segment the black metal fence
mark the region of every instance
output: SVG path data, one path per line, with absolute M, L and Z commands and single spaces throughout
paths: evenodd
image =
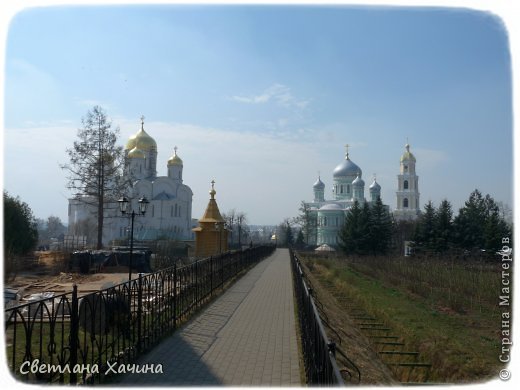
M 103 381 L 115 365 L 130 363 L 140 354 L 154 345 L 163 337 L 173 331 L 211 298 L 214 293 L 241 271 L 256 263 L 273 252 L 275 246 L 260 246 L 204 259 L 185 266 L 168 268 L 118 285 L 79 297 L 77 287 L 71 292 L 24 304 L 5 310 L 5 333 L 7 361 L 13 375 L 22 380 L 31 382 L 94 383 Z
M 295 292 L 297 302 L 303 354 L 307 383 L 310 385 L 331 385 L 344 386 L 345 384 L 335 358 L 335 344 L 328 339 L 321 320 L 312 295 L 312 291 L 308 286 L 304 278 L 304 274 L 299 260 L 291 249 L 290 253 Z

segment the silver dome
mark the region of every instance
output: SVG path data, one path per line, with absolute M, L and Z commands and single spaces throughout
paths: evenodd
M 345 160 L 336 167 L 333 172 L 333 176 L 334 178 L 338 177 L 353 176 L 362 175 L 362 171 L 360 167 L 353 162 L 347 157 L 346 156 Z
M 320 176 L 317 181 L 314 183 L 313 188 L 316 189 L 323 189 L 325 188 L 325 184 L 322 182 Z
M 328 203 L 320 208 L 319 211 L 326 210 L 333 210 L 335 211 L 344 209 L 338 204 L 336 203 Z
M 361 178 L 359 174 L 354 181 L 352 183 L 353 186 L 360 187 L 364 187 L 365 183 Z
M 369 190 L 372 192 L 376 192 L 381 190 L 381 186 L 377 183 L 375 179 L 374 179 L 373 183 L 369 186 Z

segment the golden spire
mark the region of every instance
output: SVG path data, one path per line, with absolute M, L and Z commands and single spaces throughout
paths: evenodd
M 209 201 L 205 212 L 203 216 L 198 222 L 205 223 L 221 223 L 225 222 L 220 213 L 218 206 L 216 202 L 215 197 L 216 192 L 214 188 L 215 181 L 213 180 L 211 181 L 212 187 L 209 193 L 210 193 L 211 197 Z

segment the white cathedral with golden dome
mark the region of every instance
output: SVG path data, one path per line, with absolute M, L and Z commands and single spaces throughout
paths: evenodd
M 160 238 L 165 238 L 181 240 L 192 240 L 192 201 L 193 193 L 189 186 L 183 184 L 183 161 L 178 155 L 176 145 L 171 157 L 167 161 L 167 176 L 157 176 L 157 142 L 144 130 L 144 117 L 141 117 L 141 129 L 134 135 L 130 137 L 125 147 L 125 175 L 132 184 L 127 195 L 131 202 L 134 210 L 138 209 L 137 200 L 144 196 L 149 202 L 146 214 L 135 218 L 134 227 L 134 238 L 138 240 L 152 240 Z M 128 218 L 122 217 L 116 201 L 113 206 L 109 205 L 105 212 L 103 235 L 103 244 L 108 244 L 114 240 L 125 240 L 128 236 Z M 77 198 L 69 199 L 69 227 L 81 224 L 86 224 L 93 214 L 90 206 Z

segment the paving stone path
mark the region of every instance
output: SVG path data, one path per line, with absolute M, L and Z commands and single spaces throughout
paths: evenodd
M 258 264 L 202 312 L 159 345 L 138 360 L 138 365 L 162 363 L 163 374 L 118 374 L 117 383 L 121 385 L 152 386 L 156 385 L 179 386 L 300 386 L 300 370 L 295 325 L 295 316 L 289 253 L 287 249 L 277 249 L 271 256 Z

